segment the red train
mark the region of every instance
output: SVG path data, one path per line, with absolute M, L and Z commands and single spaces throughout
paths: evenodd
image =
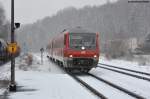
M 73 28 L 65 30 L 61 33 L 59 34 L 50 41 L 47 47 L 48 52 L 49 54 L 49 58 L 54 61 L 63 66 L 67 71 L 78 70 L 83 72 L 87 72 L 94 67 L 96 67 L 98 63 L 100 53 L 99 44 L 99 33 L 94 33 L 87 30 L 80 28 L 82 27 L 76 27 L 78 28 Z

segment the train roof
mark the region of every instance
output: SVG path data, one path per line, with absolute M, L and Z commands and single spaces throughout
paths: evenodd
M 74 27 L 76 28 L 71 28 L 64 30 L 64 32 L 75 33 L 96 33 L 94 32 L 89 30 L 81 27 Z

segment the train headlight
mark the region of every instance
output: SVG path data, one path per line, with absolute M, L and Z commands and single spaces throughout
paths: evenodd
M 83 46 L 80 48 L 83 50 L 85 50 L 85 47 Z
M 74 57 L 72 56 L 74 55 L 69 55 L 70 58 Z
M 94 55 L 94 58 L 97 58 L 97 55 Z

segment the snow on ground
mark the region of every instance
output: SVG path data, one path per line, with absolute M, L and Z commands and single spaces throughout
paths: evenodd
M 66 74 L 53 74 L 40 72 L 24 71 L 17 71 L 16 74 L 17 79 L 16 80 L 18 84 L 18 86 L 20 86 L 22 87 L 18 89 L 18 92 L 10 94 L 9 99 L 96 99 L 96 97 L 92 95 L 89 91 L 85 90 L 82 86 L 74 81 L 71 77 Z
M 59 99 L 97 99 L 97 97 L 92 94 L 87 90 L 75 81 L 69 76 L 62 71 L 57 65 L 49 61 L 47 57 L 45 52 L 44 56 L 43 63 L 42 65 L 41 62 L 40 53 L 34 53 L 33 56 L 33 64 L 29 65 L 27 65 L 23 57 L 18 57 L 16 60 L 16 80 L 18 88 L 18 92 L 9 94 L 7 99 Z M 141 95 L 146 95 L 147 98 L 150 98 L 149 91 L 150 93 L 150 83 L 146 81 L 138 80 L 134 78 L 126 76 L 112 72 L 102 69 L 98 68 L 94 69 L 93 68 L 90 72 L 94 74 L 104 78 L 115 83 L 131 90 Z M 149 72 L 150 72 L 150 66 L 138 66 L 138 64 L 137 63 L 120 60 L 108 60 L 104 58 L 100 58 L 100 63 L 105 63 L 113 65 L 140 71 Z M 113 88 L 111 88 L 105 84 L 102 83 L 100 84 L 91 79 L 85 79 L 100 90 L 101 90 L 108 96 L 115 99 L 124 99 L 129 97 L 127 95 L 126 97 L 123 93 L 119 93 L 119 91 L 118 90 L 114 90 L 112 91 Z M 2 66 L 0 68 L 0 79 L 10 79 L 10 63 L 9 63 Z M 117 93 L 122 95 L 117 95 Z M 2 91 L 0 88 L 0 92 Z M 124 98 L 119 98 L 122 97 Z
M 150 89 L 150 82 L 143 80 L 132 77 L 122 74 L 107 70 L 100 68 L 96 67 L 98 68 L 93 69 L 90 71 L 91 73 L 103 78 L 114 83 L 115 84 L 116 84 L 125 88 L 142 96 L 147 97 L 145 98 L 150 99 L 150 93 L 149 95 Z M 102 63 L 112 65 L 119 67 L 126 68 L 139 71 L 150 73 L 150 66 L 138 66 L 138 63 L 134 62 L 131 62 L 123 60 L 107 60 L 107 59 L 103 57 L 101 58 L 100 59 L 99 63 Z
M 134 98 L 123 92 L 117 89 L 110 86 L 109 85 L 99 81 L 94 78 L 86 76 L 84 77 L 78 77 L 85 81 L 89 83 L 87 84 L 89 84 L 94 88 L 96 89 L 104 95 L 107 96 L 108 99 L 134 99 Z
M 3 95 L 7 90 L 8 85 L 10 77 L 10 63 L 9 63 L 5 64 L 5 66 L 2 66 L 1 64 L 0 69 L 0 99 L 1 99 L 1 95 Z
M 150 73 L 150 65 L 146 65 L 142 66 L 144 65 L 139 65 L 139 63 L 137 62 L 128 61 L 116 59 L 109 60 L 103 57 L 100 57 L 99 63 L 104 63 L 110 65 L 112 65 L 120 67 L 129 69 L 134 70 L 140 71 L 148 73 Z
M 20 59 L 20 57 L 16 62 L 16 70 L 17 70 L 21 71 L 19 70 L 27 71 L 34 71 L 45 72 L 57 74 L 57 73 L 60 74 L 64 74 L 64 71 L 59 68 L 58 67 L 57 65 L 49 61 L 48 57 L 47 59 L 47 54 L 45 53 L 43 57 L 43 65 L 41 62 L 41 54 L 39 53 L 34 53 L 33 56 L 33 60 L 32 65 L 28 65 L 26 64 L 24 59 Z
M 150 93 L 149 95 L 150 89 L 150 82 L 139 79 L 132 77 L 122 74 L 121 74 L 111 71 L 100 68 L 97 68 L 90 71 L 90 72 L 95 75 L 103 78 L 104 79 L 105 79 L 124 88 L 136 93 L 147 98 L 148 99 L 150 99 Z
M 43 61 L 44 61 L 42 65 L 41 62 L 41 58 L 40 53 L 36 53 L 38 54 L 34 54 L 34 60 L 36 60 L 38 64 L 39 63 L 41 64 L 37 66 L 39 67 L 35 69 L 38 69 L 38 71 L 47 72 L 57 74 L 55 73 L 60 74 L 64 74 L 64 71 L 62 69 L 58 68 L 58 66 L 54 63 L 53 63 L 50 61 L 49 60 L 47 57 L 47 53 L 44 54 L 44 56 Z M 43 67 L 44 67 L 44 68 L 43 69 Z
M 33 57 L 33 63 L 31 66 L 27 66 L 23 61 L 18 59 L 16 62 L 16 80 L 18 88 L 18 92 L 14 93 L 10 93 L 10 94 L 8 97 L 8 99 L 97 99 L 97 97 L 95 96 L 83 87 L 78 83 L 72 79 L 69 75 L 66 74 L 57 66 L 49 61 L 46 56 L 46 54 L 45 53 L 43 65 L 41 62 L 40 54 L 34 54 Z M 20 67 L 21 65 L 21 69 Z M 24 63 L 21 63 L 22 62 Z M 25 67 L 27 68 L 24 68 Z
M 5 64 L 5 66 L 0 66 L 0 80 L 9 80 L 10 78 L 9 74 L 10 76 L 10 71 L 9 73 L 10 69 L 10 63 L 6 63 L 8 64 Z

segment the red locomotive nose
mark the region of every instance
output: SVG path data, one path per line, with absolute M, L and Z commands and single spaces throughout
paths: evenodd
M 86 54 L 86 51 L 81 51 L 81 55 Z
M 68 51 L 67 52 L 65 56 L 66 57 L 70 57 L 70 56 L 74 58 L 78 58 L 83 57 L 87 58 L 90 57 L 95 57 L 93 58 L 99 57 L 99 56 L 98 52 L 89 50 L 85 50 L 81 51 L 83 50 L 79 51 L 70 50 Z

